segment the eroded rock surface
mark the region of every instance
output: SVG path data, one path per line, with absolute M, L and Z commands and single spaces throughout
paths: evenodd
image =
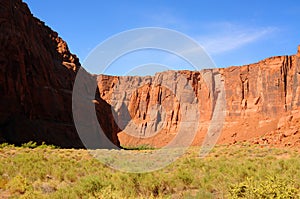
M 299 109 L 300 96 L 299 83 L 299 70 L 300 64 L 299 59 L 300 55 L 298 51 L 298 54 L 290 56 L 280 56 L 268 58 L 257 63 L 238 67 L 230 67 L 223 69 L 205 70 L 197 72 L 187 71 L 170 71 L 159 73 L 152 77 L 121 77 L 101 75 L 98 78 L 98 84 L 100 95 L 107 103 L 111 104 L 117 114 L 116 120 L 119 121 L 125 120 L 125 123 L 119 122 L 120 126 L 123 131 L 119 135 L 120 141 L 125 145 L 134 145 L 149 144 L 155 146 L 163 146 L 172 140 L 177 133 L 184 118 L 189 118 L 193 117 L 190 113 L 184 112 L 180 105 L 182 96 L 187 96 L 185 93 L 189 88 L 193 90 L 194 94 L 191 98 L 191 104 L 196 103 L 198 107 L 199 119 L 198 133 L 194 140 L 194 144 L 202 144 L 203 140 L 207 133 L 216 106 L 219 91 L 217 85 L 223 82 L 225 90 L 225 116 L 222 131 L 218 141 L 220 143 L 233 143 L 259 137 L 277 129 L 277 125 L 282 118 L 292 114 Z M 221 75 L 221 80 L 216 81 L 217 75 Z M 169 83 L 162 84 L 162 79 Z

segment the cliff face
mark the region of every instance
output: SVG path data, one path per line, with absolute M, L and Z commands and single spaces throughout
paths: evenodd
M 73 122 L 72 113 L 72 91 L 75 78 L 80 65 L 78 58 L 70 52 L 66 43 L 53 31 L 42 22 L 33 16 L 25 3 L 20 0 L 2 0 L 0 3 L 0 97 L 0 138 L 2 142 L 8 142 L 18 144 L 30 141 L 45 142 L 58 145 L 64 147 L 82 147 L 82 144 L 78 136 Z M 110 122 L 100 121 L 111 138 L 114 131 Z M 95 108 L 110 110 L 110 106 L 103 101 Z M 117 144 L 118 140 L 113 140 Z
M 86 126 L 94 126 L 95 122 L 99 122 L 106 136 L 116 145 L 122 144 L 127 146 L 134 145 L 148 144 L 159 147 L 167 144 L 179 134 L 194 136 L 190 132 L 197 131 L 193 144 L 201 145 L 211 125 L 222 126 L 218 143 L 233 143 L 239 141 L 249 140 L 255 143 L 285 146 L 299 146 L 300 96 L 299 86 L 300 82 L 300 49 L 297 54 L 292 56 L 281 56 L 269 58 L 257 63 L 239 67 L 231 67 L 223 69 L 209 69 L 197 72 L 185 71 L 168 71 L 151 76 L 143 77 L 120 77 L 101 75 L 93 76 L 84 71 L 84 77 L 92 84 L 98 85 L 98 89 L 92 99 L 83 93 L 88 93 L 83 85 L 79 86 L 82 102 L 75 103 L 75 108 L 82 109 L 86 102 L 94 104 L 98 121 L 92 121 Z M 45 142 L 65 147 L 84 147 L 76 131 L 72 115 L 72 91 L 76 75 L 81 68 L 78 58 L 70 52 L 66 43 L 53 31 L 42 22 L 31 15 L 27 5 L 18 0 L 0 1 L 0 142 L 8 142 L 18 144 L 30 141 Z M 224 113 L 225 118 L 215 116 L 215 112 Z M 183 143 L 188 141 L 176 139 Z
M 99 95 L 111 105 L 117 113 L 116 120 L 121 122 L 120 126 L 123 131 L 119 135 L 121 143 L 125 145 L 130 145 L 149 144 L 155 146 L 165 146 L 177 133 L 183 118 L 191 117 L 181 109 L 180 103 L 183 99 L 178 99 L 178 94 L 185 91 L 186 85 L 190 85 L 195 93 L 194 101 L 198 101 L 199 123 L 198 133 L 194 140 L 194 144 L 201 144 L 203 141 L 209 127 L 216 104 L 216 94 L 219 92 L 216 86 L 216 76 L 220 74 L 225 90 L 225 119 L 221 134 L 218 140 L 219 143 L 233 143 L 238 141 L 253 140 L 257 143 L 264 143 L 266 138 L 256 139 L 253 138 L 263 137 L 267 133 L 273 132 L 278 130 L 278 123 L 290 114 L 297 118 L 300 101 L 299 79 L 300 65 L 299 58 L 300 56 L 299 51 L 297 55 L 289 56 L 281 56 L 269 58 L 254 64 L 238 67 L 231 67 L 223 69 L 206 70 L 197 72 L 185 71 L 169 71 L 157 74 L 153 77 L 117 77 L 101 75 L 98 78 Z M 172 83 L 170 87 L 176 86 L 176 90 L 169 89 L 162 85 L 163 80 Z M 274 144 L 280 144 L 284 145 L 285 140 L 279 140 Z M 179 80 L 179 76 L 183 77 L 186 81 Z M 295 142 L 289 145 L 296 145 L 297 138 Z M 121 123 L 125 118 L 126 122 Z
M 263 141 L 265 134 L 278 130 L 279 125 L 283 125 L 282 122 L 288 115 L 293 115 L 295 120 L 298 116 L 300 98 L 299 81 L 300 64 L 299 60 L 300 56 L 299 51 L 296 55 L 290 56 L 281 56 L 269 58 L 254 64 L 238 67 L 233 67 L 224 69 L 224 76 L 226 84 L 226 93 L 227 113 L 226 122 L 223 129 L 223 133 L 220 138 L 220 141 L 231 142 L 247 140 L 254 138 L 262 137 L 261 141 Z M 292 139 L 295 141 L 292 145 L 297 145 L 299 135 L 294 134 Z M 273 144 L 287 144 L 285 140 L 277 140 Z M 289 128 L 289 124 L 285 123 L 286 128 Z

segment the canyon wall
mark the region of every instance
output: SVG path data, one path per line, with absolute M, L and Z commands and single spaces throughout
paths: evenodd
M 0 3 L 0 105 L 0 141 L 18 144 L 24 143 L 29 141 L 44 142 L 57 145 L 63 147 L 83 147 L 75 128 L 72 115 L 72 92 L 76 74 L 80 67 L 79 59 L 69 51 L 67 44 L 53 31 L 42 22 L 33 16 L 25 3 L 20 0 L 2 0 Z M 118 146 L 116 134 L 117 129 L 112 129 L 114 125 L 104 118 L 110 114 L 109 112 L 104 114 L 102 110 L 111 110 L 109 105 L 103 101 L 99 100 L 96 109 L 105 132 L 109 132 L 108 136 Z M 86 75 L 90 78 L 94 80 L 96 85 L 96 78 L 90 75 Z
M 184 118 L 192 117 L 180 105 L 185 92 L 190 87 L 194 93 L 190 103 L 197 102 L 199 116 L 197 132 L 193 144 L 198 145 L 202 143 L 208 131 L 216 105 L 217 96 L 219 92 L 217 86 L 216 77 L 220 76 L 225 91 L 224 108 L 224 121 L 220 121 L 222 128 L 218 139 L 218 143 L 234 143 L 238 141 L 253 140 L 257 143 L 266 143 L 264 135 L 279 129 L 278 123 L 288 117 L 297 117 L 300 99 L 299 80 L 299 59 L 300 55 L 299 50 L 296 55 L 271 57 L 254 64 L 237 67 L 236 66 L 227 68 L 206 70 L 196 72 L 190 71 L 168 71 L 151 76 L 141 77 L 121 77 L 101 75 L 98 78 L 98 85 L 101 98 L 111 105 L 116 113 L 115 118 L 121 129 L 119 136 L 121 144 L 132 146 L 146 144 L 158 147 L 164 146 L 176 136 Z M 297 135 L 295 140 L 289 145 L 294 145 L 298 143 Z M 276 142 L 278 144 L 285 141 L 281 139 Z
M 300 117 L 299 106 L 300 95 L 299 84 L 300 51 L 296 55 L 271 57 L 257 63 L 238 67 L 230 67 L 223 69 L 208 69 L 200 71 L 169 71 L 158 73 L 154 76 L 138 77 L 122 77 L 102 75 L 97 76 L 87 73 L 80 65 L 78 58 L 70 52 L 66 43 L 53 31 L 42 22 L 33 16 L 25 3 L 20 0 L 0 1 L 0 142 L 19 144 L 30 141 L 44 142 L 64 147 L 84 147 L 82 140 L 75 127 L 72 109 L 83 110 L 86 104 L 94 107 L 97 119 L 86 123 L 82 120 L 76 121 L 83 128 L 95 125 L 95 132 L 100 131 L 95 123 L 99 123 L 106 137 L 115 145 L 133 146 L 147 144 L 158 147 L 164 146 L 174 140 L 180 144 L 188 144 L 201 145 L 206 136 L 220 143 L 233 143 L 246 140 L 259 144 L 273 144 L 283 146 L 300 146 L 298 133 Z M 83 72 L 86 83 L 98 85 L 97 90 L 91 91 L 84 85 L 78 86 L 80 101 L 72 105 L 72 97 L 74 82 L 79 70 Z M 95 142 L 103 140 L 102 136 L 97 136 Z M 90 131 L 86 130 L 83 135 L 88 137 Z

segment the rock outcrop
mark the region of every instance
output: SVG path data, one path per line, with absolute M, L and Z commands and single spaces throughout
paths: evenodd
M 66 43 L 53 31 L 42 22 L 33 16 L 25 3 L 20 0 L 2 0 L 0 3 L 0 97 L 0 136 L 1 142 L 7 142 L 19 144 L 30 141 L 43 142 L 57 145 L 63 147 L 83 147 L 75 128 L 72 115 L 72 91 L 75 78 L 80 65 L 78 58 L 70 52 Z M 103 110 L 111 110 L 109 105 L 102 100 L 96 105 L 97 113 L 102 118 L 100 122 L 105 130 L 116 145 L 118 145 L 118 141 L 116 135 L 117 130 L 113 129 L 113 125 L 108 121 L 103 119 Z
M 300 56 L 299 51 L 296 55 L 290 56 L 280 56 L 268 58 L 255 64 L 245 65 L 247 66 L 229 68 L 224 70 L 225 81 L 227 86 L 226 92 L 227 100 L 227 114 L 226 123 L 224 126 L 224 132 L 220 139 L 220 140 L 233 142 L 238 141 L 248 140 L 254 137 L 260 137 L 268 133 L 277 129 L 278 123 L 288 115 L 293 115 L 298 116 L 295 113 L 299 110 L 300 100 L 299 96 L 300 92 L 299 88 L 300 82 L 299 80 L 300 64 L 299 60 Z
M 220 136 L 218 140 L 219 143 L 234 143 L 238 141 L 250 140 L 259 137 L 276 130 L 279 122 L 288 115 L 292 115 L 299 110 L 300 100 L 299 74 L 300 64 L 299 60 L 300 56 L 299 51 L 297 55 L 271 57 L 257 63 L 238 67 L 237 66 L 222 69 L 206 70 L 197 72 L 187 71 L 169 71 L 157 74 L 153 77 L 120 77 L 101 75 L 98 78 L 98 84 L 100 95 L 106 102 L 112 105 L 117 114 L 115 118 L 123 131 L 119 134 L 120 142 L 125 145 L 136 145 L 147 144 L 160 147 L 165 145 L 172 140 L 177 133 L 183 118 L 192 117 L 184 113 L 180 104 L 181 100 L 179 96 L 183 96 L 189 85 L 195 93 L 191 101 L 196 101 L 198 105 L 199 123 L 194 143 L 198 145 L 202 143 L 209 128 L 216 104 L 216 94 L 219 92 L 217 88 L 216 75 L 220 75 L 225 89 L 225 117 Z M 168 87 L 162 85 L 163 80 L 170 83 Z M 162 113 L 163 108 L 165 112 Z
M 133 146 L 147 144 L 158 147 L 167 145 L 175 139 L 178 144 L 186 145 L 192 143 L 200 146 L 206 139 L 210 142 L 231 143 L 248 140 L 257 144 L 272 144 L 282 146 L 299 146 L 300 96 L 300 47 L 296 55 L 271 57 L 257 63 L 238 67 L 232 67 L 221 69 L 209 69 L 201 71 L 169 71 L 158 73 L 154 76 L 138 77 L 122 77 L 102 75 L 97 76 L 89 74 L 81 68 L 78 58 L 70 52 L 66 43 L 52 30 L 31 14 L 26 4 L 18 0 L 2 0 L 0 6 L 0 141 L 18 144 L 30 141 L 43 142 L 58 145 L 62 147 L 84 147 L 75 127 L 72 114 L 72 95 L 74 81 L 79 70 L 83 70 L 84 78 L 89 82 L 98 86 L 94 93 L 89 93 L 84 85 L 79 86 L 79 97 L 83 100 L 73 104 L 74 109 L 84 109 L 85 103 L 94 106 L 97 119 L 81 125 L 83 129 L 98 122 L 107 137 L 115 145 Z M 102 140 L 101 136 L 96 138 Z M 95 128 L 96 132 L 100 129 Z

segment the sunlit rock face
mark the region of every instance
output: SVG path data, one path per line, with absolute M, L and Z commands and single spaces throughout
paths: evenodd
M 158 73 L 154 76 L 138 77 L 139 76 L 125 77 L 110 76 L 102 75 L 98 76 L 98 85 L 101 98 L 111 105 L 117 115 L 114 119 L 118 120 L 122 131 L 119 135 L 121 143 L 125 145 L 129 145 L 150 144 L 154 146 L 163 146 L 170 142 L 178 132 L 183 118 L 188 118 L 192 117 L 189 112 L 185 112 L 180 105 L 182 100 L 183 93 L 190 88 L 195 92 L 191 104 L 197 102 L 199 116 L 197 134 L 193 144 L 201 144 L 208 130 L 216 104 L 218 89 L 216 78 L 220 74 L 225 90 L 226 116 L 223 125 L 222 131 L 218 140 L 219 143 L 233 143 L 238 141 L 251 140 L 277 129 L 279 120 L 287 115 L 294 114 L 298 111 L 300 99 L 299 80 L 299 53 L 291 56 L 280 56 L 268 58 L 257 63 L 243 66 L 235 66 L 222 69 L 205 70 L 197 72 L 191 71 L 167 71 L 162 73 Z

